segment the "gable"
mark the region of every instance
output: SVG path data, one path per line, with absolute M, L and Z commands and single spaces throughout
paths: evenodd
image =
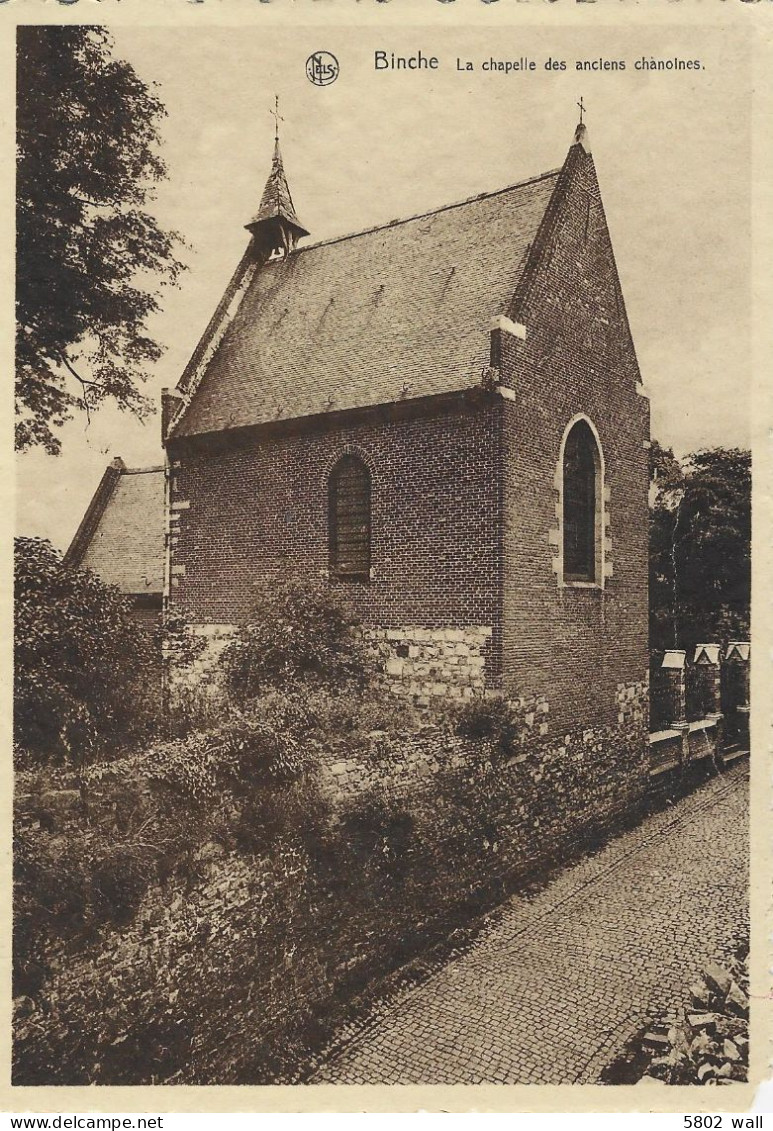
M 530 250 L 528 262 L 517 287 L 509 311 L 511 318 L 527 326 L 531 341 L 517 351 L 538 368 L 550 372 L 551 359 L 572 357 L 572 372 L 600 382 L 604 388 L 611 376 L 623 380 L 632 394 L 641 380 L 613 249 L 593 159 L 587 147 L 587 133 L 583 130 L 580 143 L 572 145 L 540 228 Z
M 173 429 L 174 436 L 193 435 L 446 393 L 477 385 L 490 358 L 489 321 L 508 308 L 559 175 L 553 172 L 504 190 L 360 234 L 308 247 L 258 268 L 184 412 Z

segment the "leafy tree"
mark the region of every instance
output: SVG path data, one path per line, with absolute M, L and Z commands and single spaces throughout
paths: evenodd
M 654 444 L 652 450 L 652 502 L 650 550 L 650 643 L 653 648 L 681 647 L 689 649 L 697 642 L 748 637 L 750 617 L 751 557 L 751 459 L 749 451 L 719 448 L 690 454 L 680 464 L 669 450 Z
M 17 538 L 15 544 L 15 655 L 14 688 L 15 742 L 26 760 L 39 763 L 90 760 L 105 740 L 141 734 L 156 721 L 160 705 L 160 647 L 155 635 L 131 620 L 127 601 L 117 589 L 102 582 L 93 572 L 68 569 L 50 542 L 34 538 Z
M 249 703 L 272 688 L 287 689 L 298 683 L 337 690 L 363 688 L 373 679 L 376 661 L 362 640 L 359 621 L 353 611 L 328 583 L 321 580 L 303 580 L 291 575 L 269 580 L 258 588 L 253 613 L 248 623 L 240 627 L 223 653 L 223 661 L 228 688 L 236 704 Z
M 684 493 L 684 471 L 672 450 L 663 448 L 654 439 L 650 451 L 650 504 L 649 581 L 650 647 L 655 650 L 676 646 L 676 631 L 674 620 L 673 532 L 675 511 Z
M 159 120 L 166 111 L 128 63 L 114 59 L 109 32 L 97 26 L 41 26 L 18 28 L 17 185 L 17 235 L 16 444 L 22 450 L 39 444 L 55 455 L 62 445 L 53 432 L 80 407 L 87 412 L 108 400 L 142 417 L 152 410 L 150 402 L 138 391 L 148 365 L 160 356 L 162 349 L 146 332 L 147 317 L 158 308 L 158 280 L 174 282 L 182 266 L 173 255 L 179 236 L 163 231 L 144 207 L 166 170 L 157 152 Z

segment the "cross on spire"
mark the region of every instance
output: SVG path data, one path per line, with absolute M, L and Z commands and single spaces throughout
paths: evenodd
M 275 119 L 275 141 L 279 141 L 279 122 L 284 121 L 283 117 L 279 114 L 279 104 L 278 95 L 275 95 L 275 108 L 269 111 Z
M 583 113 L 586 112 L 586 108 L 584 106 L 582 96 L 577 104 L 580 111 L 580 124 L 583 125 Z

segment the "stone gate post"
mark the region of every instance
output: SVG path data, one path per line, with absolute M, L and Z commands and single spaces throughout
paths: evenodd
M 734 702 L 733 706 L 738 724 L 739 738 L 748 743 L 749 739 L 750 689 L 750 641 L 729 641 L 727 647 L 725 658 L 727 667 L 735 670 L 740 678 L 736 685 L 739 702 Z
M 665 651 L 661 666 L 665 674 L 669 709 L 669 728 L 681 732 L 681 761 L 683 765 L 688 759 L 689 755 L 689 728 L 686 717 L 685 661 L 686 657 L 686 651 L 679 649 L 670 649 Z
M 716 749 L 715 753 L 719 753 L 723 745 L 724 738 L 722 722 L 723 718 L 721 699 L 721 680 L 720 657 L 721 645 L 716 643 L 702 643 L 695 646 L 694 664 L 703 670 L 705 678 L 704 687 L 707 693 L 708 706 L 707 718 L 714 720 L 716 725 Z

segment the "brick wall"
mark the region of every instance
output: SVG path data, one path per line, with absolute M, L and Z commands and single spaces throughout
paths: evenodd
M 515 392 L 515 401 L 502 400 L 504 478 L 503 485 L 503 552 L 504 564 L 503 665 L 505 690 L 538 692 L 549 699 L 551 724 L 559 729 L 581 719 L 589 725 L 616 721 L 618 685 L 645 681 L 648 664 L 647 580 L 649 404 L 637 389 L 639 374 L 617 279 L 614 259 L 591 158 L 576 146 L 564 172 L 564 203 L 544 235 L 540 261 L 530 288 L 520 294 L 510 315 L 527 329 L 524 341 L 502 332 L 499 348 L 502 381 Z M 562 436 L 569 422 L 580 413 L 590 418 L 599 434 L 605 465 L 603 586 L 592 588 L 562 586 L 557 570 L 560 515 L 557 473 Z
M 225 626 L 241 623 L 251 612 L 256 580 L 292 569 L 317 577 L 328 569 L 328 475 L 342 454 L 355 451 L 369 466 L 372 483 L 372 579 L 368 582 L 350 581 L 338 583 L 365 622 L 380 631 L 378 643 L 390 665 L 406 673 L 405 690 L 418 681 L 436 688 L 461 686 L 463 670 L 471 687 L 496 682 L 499 627 L 496 461 L 497 450 L 496 405 L 484 398 L 478 403 L 419 418 L 383 420 L 343 427 L 321 426 L 301 434 L 256 438 L 218 451 L 188 452 L 173 461 L 171 489 L 171 601 L 194 623 Z M 459 639 L 446 639 L 447 628 L 463 633 Z

